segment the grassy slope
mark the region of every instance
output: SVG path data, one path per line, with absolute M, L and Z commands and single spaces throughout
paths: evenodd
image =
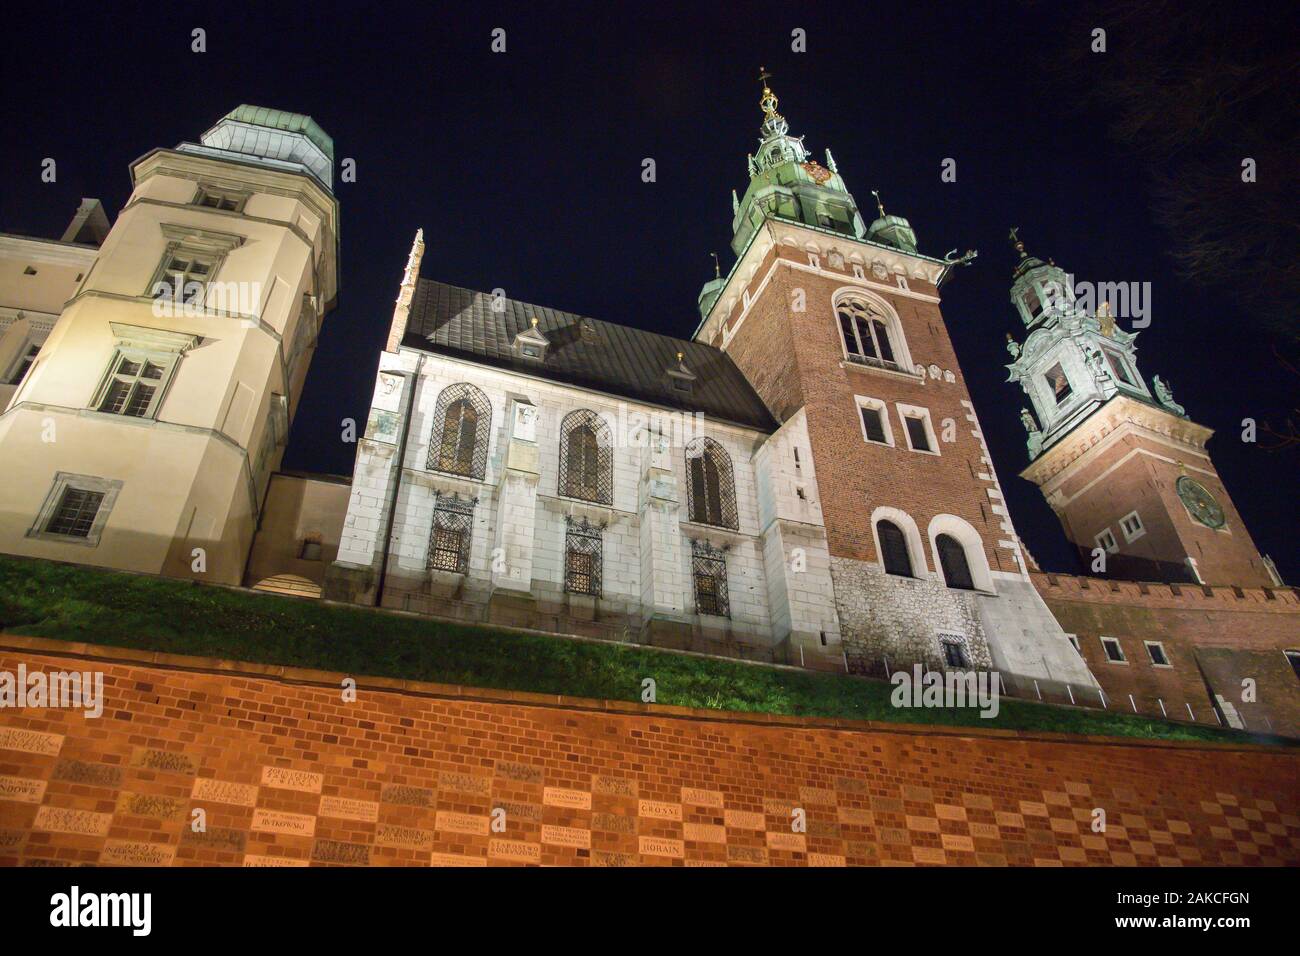
M 975 710 L 897 709 L 889 704 L 889 684 L 841 675 L 814 674 L 657 651 L 633 645 L 616 645 L 499 631 L 486 627 L 453 624 L 157 578 L 0 556 L 0 630 L 72 641 L 395 678 L 606 699 L 639 700 L 642 678 L 655 679 L 659 704 L 769 713 L 1188 740 L 1241 740 L 1247 737 L 1213 728 L 1159 721 L 1118 713 L 1066 709 L 1003 699 L 998 719 L 981 720 Z

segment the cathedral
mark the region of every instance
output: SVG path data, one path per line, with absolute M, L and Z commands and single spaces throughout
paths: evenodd
M 1300 604 L 1254 545 L 1205 448 L 1211 433 L 1138 367 L 1135 342 L 1103 305 L 1090 312 L 1076 300 L 1066 270 L 1032 256 L 1014 232 L 1010 301 L 1027 334 L 1008 341 L 1010 379 L 1023 389 L 1030 461 L 1021 476 L 1038 485 L 1095 578 L 1041 573 L 1019 539 L 939 306 L 944 282 L 976 254 L 926 255 L 908 219 L 857 203 L 832 155 L 810 155 L 764 83 L 758 143 L 733 202 L 733 264 L 702 286 L 694 332 L 678 339 L 421 276 L 424 234 L 414 235 L 349 479 L 283 472 L 279 465 L 322 323 L 337 298 L 339 203 L 332 189 L 333 141 L 310 116 L 240 105 L 194 142 L 151 151 L 131 165 L 133 193 L 114 223 L 89 199 L 59 241 L 0 235 L 0 453 L 8 470 L 0 513 L 0 551 L 385 608 L 458 621 L 683 649 L 762 662 L 879 676 L 910 666 L 997 672 L 1006 693 L 1197 720 L 1299 733 Z M 1243 673 L 1267 688 L 1267 704 L 1239 699 Z

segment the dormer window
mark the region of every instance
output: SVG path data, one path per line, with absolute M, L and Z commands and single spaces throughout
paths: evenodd
M 1130 371 L 1128 364 L 1122 355 L 1108 348 L 1103 348 L 1102 350 L 1112 371 L 1113 376 L 1123 384 L 1132 387 L 1137 386 Z
M 688 397 L 692 392 L 696 376 L 684 363 L 684 353 L 678 352 L 676 365 L 669 368 L 666 373 L 673 393 L 679 397 Z
M 538 329 L 538 320 L 535 316 L 531 318 L 531 327 L 517 334 L 514 339 L 513 347 L 519 356 L 527 360 L 539 362 L 544 361 L 549 341 Z

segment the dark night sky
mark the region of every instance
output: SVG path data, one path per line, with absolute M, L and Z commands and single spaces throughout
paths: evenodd
M 423 225 L 427 243 L 423 276 L 685 337 L 697 326 L 696 297 L 717 250 L 730 266 L 730 191 L 746 185 L 745 155 L 757 144 L 759 65 L 766 64 L 791 127 L 820 158 L 828 145 L 859 204 L 871 210 L 871 188 L 879 189 L 890 212 L 909 217 L 926 254 L 976 247 L 980 258 L 946 284 L 942 307 L 1021 535 L 1044 567 L 1073 571 L 1075 560 L 1039 491 L 1016 475 L 1026 462 L 1019 387 L 1005 383 L 1004 334 L 1023 331 L 1007 297 L 1014 256 L 1005 236 L 1017 224 L 1031 251 L 1055 259 L 1082 280 L 1152 282 L 1154 320 L 1138 341 L 1140 369 L 1168 380 L 1193 418 L 1219 431 L 1209 449 L 1262 551 L 1273 555 L 1288 580 L 1300 580 L 1296 550 L 1295 457 L 1238 441 L 1243 416 L 1277 420 L 1296 403 L 1261 330 L 1236 308 L 1232 291 L 1196 287 L 1175 277 L 1167 233 L 1153 222 L 1150 176 L 1107 136 L 1107 117 L 1074 108 L 1068 86 L 1039 79 L 1039 65 L 1067 45 L 1090 42 L 1045 4 L 859 5 L 634 5 L 511 10 L 429 4 L 405 12 L 359 3 L 240 13 L 233 5 L 125 5 L 83 13 L 6 12 L 6 36 L 0 39 L 5 147 L 0 153 L 0 231 L 57 237 L 83 196 L 100 197 L 114 216 L 129 195 L 128 163 L 150 149 L 196 138 L 219 117 L 241 102 L 309 113 L 334 137 L 337 158 L 355 157 L 359 181 L 336 186 L 342 209 L 342 289 L 337 309 L 327 319 L 284 467 L 350 474 L 355 447 L 340 442 L 340 419 L 365 417 L 377 362 L 413 232 Z M 1116 23 L 1106 57 L 1142 56 Z M 1251 144 L 1224 143 L 1225 176 L 1232 178 Z M 1240 31 L 1267 29 L 1269 13 L 1253 5 L 1255 21 L 1230 14 Z M 507 29 L 508 53 L 489 53 L 490 31 Z M 42 158 L 58 160 L 58 182 L 39 183 Z M 190 30 L 207 29 L 207 53 L 190 53 Z M 808 53 L 791 53 L 790 31 L 806 29 Z M 944 157 L 957 159 L 957 183 L 939 181 Z M 657 162 L 658 182 L 639 179 L 644 156 Z

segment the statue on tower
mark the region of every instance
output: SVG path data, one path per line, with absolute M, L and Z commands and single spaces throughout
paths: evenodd
M 1185 408 L 1174 401 L 1171 387 L 1158 376 L 1154 376 L 1152 380 L 1154 392 L 1160 403 L 1181 416 L 1185 416 Z
M 1031 460 L 1035 459 L 1040 453 L 1042 448 L 1043 436 L 1029 410 L 1022 407 L 1021 412 L 1021 420 L 1028 434 L 1027 439 L 1028 452 Z
M 1018 360 L 1022 351 L 1022 346 L 1016 342 L 1010 333 L 1006 333 L 1006 348 L 1013 358 Z

